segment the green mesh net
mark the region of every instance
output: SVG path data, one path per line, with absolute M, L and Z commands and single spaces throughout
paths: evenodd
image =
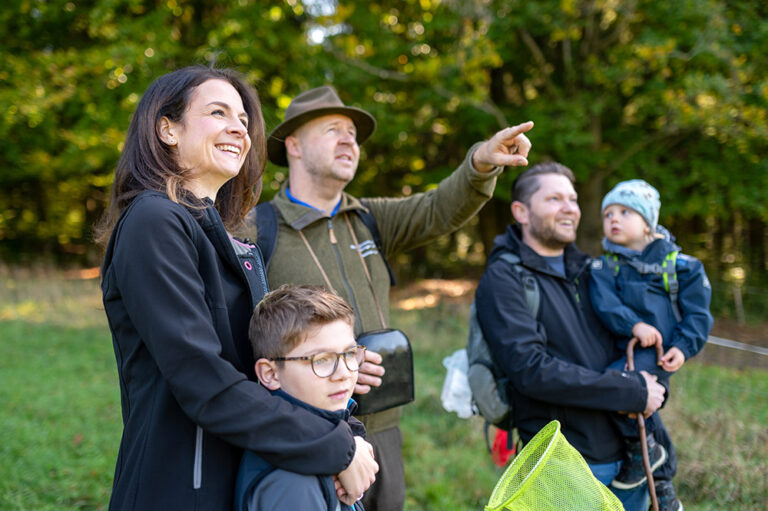
M 539 431 L 517 456 L 501 476 L 494 489 L 485 510 L 490 511 L 513 510 L 517 511 L 608 510 L 623 510 L 622 504 L 612 492 L 595 478 L 582 456 L 569 444 L 560 430 L 560 422 L 552 421 Z

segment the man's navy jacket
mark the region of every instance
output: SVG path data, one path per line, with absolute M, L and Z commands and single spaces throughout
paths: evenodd
M 525 443 L 553 418 L 559 420 L 566 439 L 591 463 L 606 463 L 620 460 L 624 447 L 610 416 L 613 411 L 644 411 L 647 398 L 645 382 L 640 374 L 604 369 L 608 364 L 619 357 L 613 337 L 602 325 L 592 310 L 589 292 L 589 256 L 581 252 L 572 243 L 565 248 L 564 259 L 566 276 L 559 274 L 538 254 L 522 242 L 519 226 L 509 226 L 506 233 L 497 237 L 487 268 L 478 286 L 475 299 L 479 323 L 495 359 L 510 379 L 509 393 L 513 406 L 513 421 Z M 534 318 L 526 303 L 521 276 L 510 264 L 498 257 L 504 250 L 519 255 L 522 265 L 532 273 L 538 284 L 541 296 L 538 318 Z

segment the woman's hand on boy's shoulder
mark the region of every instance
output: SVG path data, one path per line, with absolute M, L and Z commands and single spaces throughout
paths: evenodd
M 340 501 L 347 505 L 352 506 L 375 481 L 375 475 L 379 469 L 378 463 L 374 460 L 373 447 L 369 443 L 359 436 L 355 436 L 356 448 L 353 459 L 349 466 L 335 478 L 336 493 Z

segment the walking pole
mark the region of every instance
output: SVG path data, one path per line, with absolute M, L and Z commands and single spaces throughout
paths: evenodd
M 655 489 L 655 485 L 651 468 L 648 449 L 645 422 L 642 411 L 637 414 L 637 419 L 641 445 L 641 450 L 644 468 L 645 473 L 647 477 L 647 482 L 653 511 L 659 511 L 658 502 Z M 627 367 L 629 371 L 634 371 L 634 348 L 639 339 L 635 337 L 630 340 L 626 349 Z M 657 360 L 661 360 L 663 353 L 663 349 L 660 342 L 656 346 L 657 356 Z

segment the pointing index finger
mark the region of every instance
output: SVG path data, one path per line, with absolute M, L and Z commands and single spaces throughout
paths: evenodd
M 532 129 L 534 125 L 533 121 L 527 121 L 527 122 L 514 126 L 508 127 L 502 130 L 499 134 L 503 140 L 510 139 L 515 137 Z

